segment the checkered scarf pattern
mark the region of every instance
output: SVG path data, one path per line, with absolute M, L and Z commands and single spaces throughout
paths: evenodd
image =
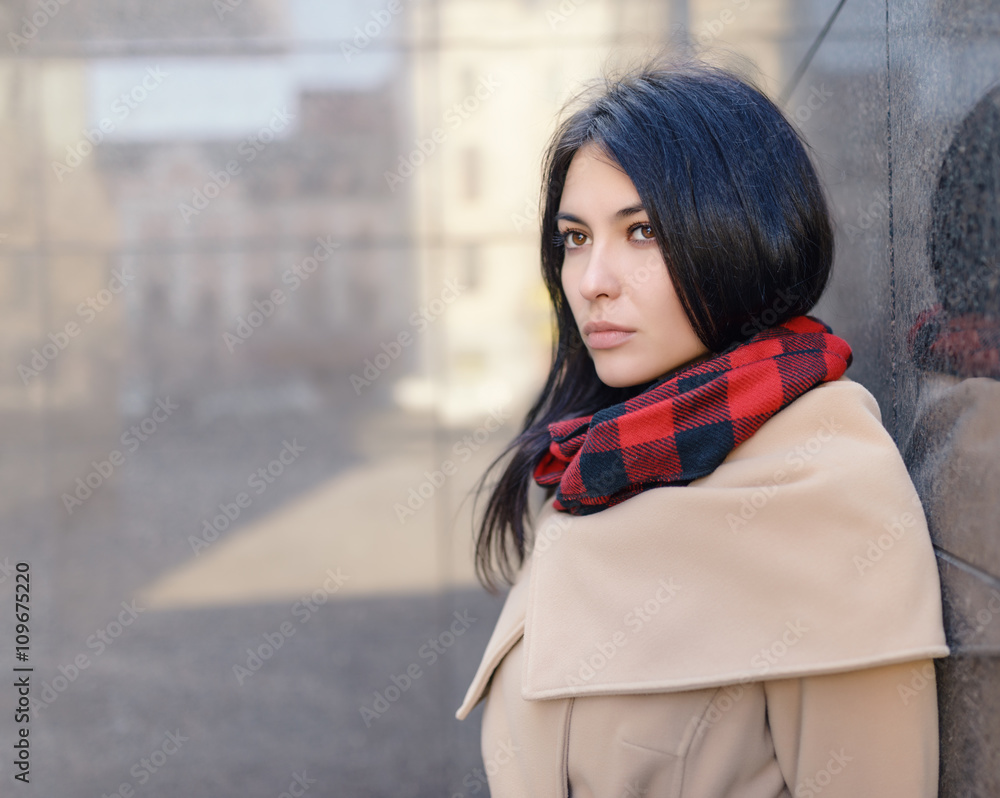
M 831 328 L 812 316 L 801 315 L 761 331 L 737 347 L 678 371 L 635 397 L 592 414 L 548 424 L 551 442 L 534 469 L 534 479 L 542 486 L 558 485 L 554 508 L 576 515 L 590 515 L 654 487 L 685 484 L 711 473 L 733 449 L 751 436 L 766 420 L 814 386 L 839 378 L 851 363 L 852 351 L 846 341 L 832 334 Z

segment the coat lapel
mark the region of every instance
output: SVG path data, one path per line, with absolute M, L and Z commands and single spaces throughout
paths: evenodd
M 519 573 L 517 580 L 509 592 L 480 664 L 461 706 L 456 713 L 457 719 L 464 719 L 483 696 L 495 669 L 507 653 L 523 635 L 527 606 L 530 569 L 530 557 Z
M 683 487 L 656 487 L 590 516 L 570 516 L 547 506 L 540 515 L 531 568 L 524 632 L 525 654 L 522 696 L 527 699 L 696 689 L 732 683 L 842 671 L 946 654 L 936 562 L 919 500 L 895 444 L 881 424 L 875 399 L 860 385 L 844 378 L 812 389 L 767 422 L 710 475 Z
M 457 716 L 463 719 L 484 695 L 495 668 L 524 635 L 523 699 L 687 690 L 734 683 L 849 670 L 948 654 L 942 623 L 939 576 L 921 505 L 894 442 L 882 426 L 874 398 L 863 386 L 843 378 L 810 390 L 764 424 L 750 439 L 735 449 L 712 474 L 683 487 L 655 487 L 593 515 L 573 516 L 545 504 L 535 520 L 533 549 L 508 596 L 481 663 Z

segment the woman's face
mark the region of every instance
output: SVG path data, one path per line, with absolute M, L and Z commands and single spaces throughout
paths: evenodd
M 591 143 L 578 150 L 569 165 L 556 222 L 565 250 L 561 275 L 562 285 L 581 335 L 602 382 L 612 387 L 628 387 L 650 381 L 709 353 L 692 328 L 677 295 L 635 187 L 626 174 Z

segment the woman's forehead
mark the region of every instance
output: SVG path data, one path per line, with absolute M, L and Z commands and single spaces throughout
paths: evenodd
M 587 149 L 582 148 L 574 155 L 567 172 L 560 203 L 560 212 L 578 215 L 585 211 L 595 212 L 599 209 L 603 213 L 623 217 L 642 207 L 637 191 L 631 180 L 621 167 L 593 145 L 585 145 Z

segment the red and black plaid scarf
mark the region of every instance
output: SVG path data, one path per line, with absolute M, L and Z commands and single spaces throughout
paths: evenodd
M 802 315 L 763 330 L 730 351 L 702 360 L 669 376 L 637 396 L 589 415 L 548 424 L 551 444 L 534 469 L 534 479 L 542 486 L 559 485 L 553 507 L 577 515 L 593 514 L 648 489 L 668 485 L 684 485 L 715 470 L 731 450 L 750 437 L 769 418 L 815 385 L 841 377 L 853 357 L 848 342 L 832 334 L 831 328 L 814 317 Z

